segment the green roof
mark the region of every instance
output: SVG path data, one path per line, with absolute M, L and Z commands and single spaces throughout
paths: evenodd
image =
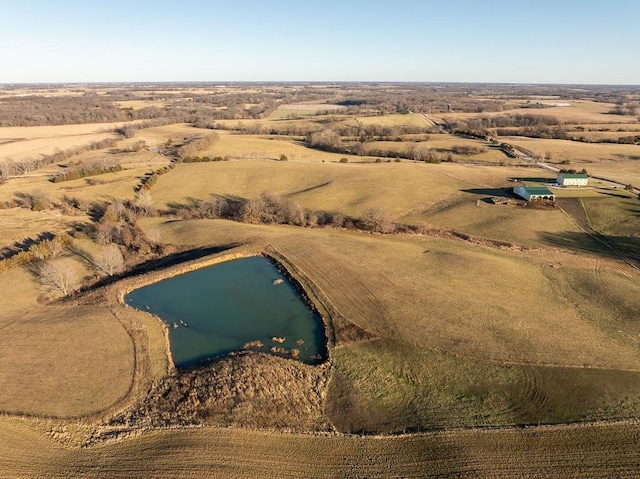
M 525 186 L 524 188 L 529 195 L 555 195 L 549 189 L 545 187 L 529 186 Z
M 588 178 L 588 175 L 586 174 L 575 174 L 563 173 L 559 173 L 559 176 L 561 176 L 565 178 Z

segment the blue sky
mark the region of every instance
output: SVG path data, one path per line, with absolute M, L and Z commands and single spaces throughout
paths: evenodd
M 0 0 L 0 83 L 37 82 L 198 81 L 392 81 L 640 84 L 640 0 L 529 1 L 423 0 L 330 0 L 300 1 L 274 0 L 184 1 L 112 0 Z

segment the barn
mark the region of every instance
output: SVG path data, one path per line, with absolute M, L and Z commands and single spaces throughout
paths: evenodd
M 588 182 L 588 174 L 579 174 L 559 173 L 557 177 L 557 181 L 558 185 L 563 186 L 587 186 Z
M 555 194 L 545 187 L 531 186 L 526 186 L 522 185 L 514 187 L 514 194 L 515 194 L 525 199 L 529 202 L 536 201 L 555 201 Z

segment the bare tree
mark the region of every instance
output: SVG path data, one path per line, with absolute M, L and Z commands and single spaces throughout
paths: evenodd
M 305 212 L 300 204 L 291 200 L 287 200 L 289 201 L 284 201 L 281 207 L 284 211 L 285 222 L 292 225 L 301 226 L 305 224 Z
M 221 218 L 228 206 L 226 199 L 219 197 L 213 194 L 209 199 L 204 201 L 200 202 L 199 206 L 199 210 L 201 215 L 206 218 Z
M 109 276 L 112 276 L 117 273 L 122 271 L 124 268 L 124 258 L 118 246 L 114 244 L 111 244 L 104 247 L 101 251 L 94 255 L 92 263 L 96 268 Z
M 395 227 L 393 223 L 390 219 L 388 214 L 384 210 L 377 208 L 373 208 L 375 209 L 371 209 L 365 213 L 364 220 L 365 225 L 370 229 L 375 232 L 382 233 L 391 233 L 394 231 Z
M 344 216 L 340 214 L 333 214 L 331 218 L 331 225 L 335 228 L 341 228 L 344 226 L 345 220 Z
M 36 161 L 31 158 L 22 158 L 22 159 L 16 162 L 16 167 L 21 174 L 26 174 L 30 172 L 31 170 L 35 168 L 35 162 Z
M 242 207 L 240 214 L 240 216 L 243 222 L 252 223 L 257 223 L 261 222 L 266 208 L 265 201 L 261 198 L 256 199 L 252 199 L 246 202 Z
M 58 256 L 62 253 L 63 249 L 63 242 L 57 238 L 53 238 L 53 239 L 45 241 L 44 244 L 48 251 L 49 257 L 54 258 Z
M 6 161 L 0 162 L 0 179 L 7 179 L 11 176 L 15 174 L 15 166 L 12 161 L 8 159 L 4 160 Z
M 36 269 L 36 273 L 41 284 L 46 288 L 50 290 L 60 292 L 64 297 L 77 288 L 77 277 L 76 272 L 71 264 L 64 262 L 57 262 L 47 261 L 40 264 Z
M 149 191 L 143 189 L 138 192 L 136 197 L 135 204 L 139 211 L 144 215 L 150 215 L 154 212 L 153 204 L 153 200 L 151 195 Z

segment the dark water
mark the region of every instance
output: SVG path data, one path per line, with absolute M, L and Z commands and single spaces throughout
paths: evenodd
M 306 305 L 296 290 L 268 259 L 258 256 L 226 262 L 167 279 L 131 292 L 125 298 L 126 303 L 138 309 L 155 314 L 168 324 L 171 351 L 176 366 L 187 366 L 245 348 L 296 358 L 307 363 L 317 363 L 324 359 L 326 352 L 326 341 L 321 318 Z M 282 284 L 274 285 L 274 280 L 282 280 Z M 246 344 L 259 341 L 262 345 L 255 343 L 251 347 Z

